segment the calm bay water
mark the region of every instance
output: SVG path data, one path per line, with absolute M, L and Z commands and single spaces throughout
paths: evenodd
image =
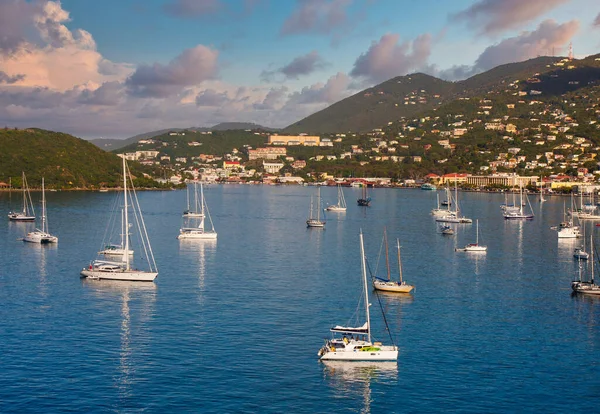
M 371 208 L 356 207 L 359 189 L 344 189 L 349 206 L 346 214 L 328 214 L 326 230 L 305 229 L 311 195 L 316 194 L 316 187 L 230 186 L 209 186 L 204 191 L 219 237 L 217 243 L 176 240 L 185 203 L 185 191 L 143 192 L 139 196 L 160 273 L 155 284 L 132 285 L 79 280 L 79 270 L 93 258 L 101 243 L 115 194 L 83 192 L 47 193 L 50 231 L 60 237 L 58 246 L 38 246 L 16 241 L 33 225 L 0 220 L 0 412 L 82 411 L 147 412 L 183 411 L 206 412 L 432 412 L 446 410 L 461 412 L 573 411 L 597 412 L 600 401 L 600 299 L 570 295 L 570 283 L 578 269 L 571 250 L 582 241 L 559 241 L 551 227 L 562 219 L 564 198 L 552 198 L 541 206 L 532 198 L 536 218 L 531 222 L 503 221 L 499 206 L 505 199 L 499 194 L 461 193 L 461 206 L 466 217 L 479 218 L 480 242 L 489 246 L 487 255 L 458 254 L 453 250 L 475 240 L 475 225 L 458 225 L 456 236 L 442 237 L 429 213 L 435 202 L 435 191 L 373 189 Z M 381 300 L 400 351 L 398 365 L 326 365 L 317 361 L 317 353 L 332 324 L 344 324 L 353 315 L 361 290 L 358 232 L 362 227 L 371 268 L 376 266 L 384 225 L 391 240 L 401 238 L 404 279 L 417 286 L 414 296 L 383 296 Z M 373 297 L 373 323 L 376 337 L 389 343 Z M 18 194 L 1 193 L 0 210 L 5 213 L 19 204 Z M 322 188 L 323 200 L 336 203 L 336 188 Z M 586 235 L 597 231 L 592 222 L 587 224 Z

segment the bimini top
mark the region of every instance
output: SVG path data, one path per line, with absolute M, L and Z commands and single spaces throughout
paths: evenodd
M 367 334 L 368 332 L 368 324 L 366 321 L 362 327 L 350 327 L 336 326 L 330 329 L 331 332 L 347 333 L 351 334 L 356 333 Z

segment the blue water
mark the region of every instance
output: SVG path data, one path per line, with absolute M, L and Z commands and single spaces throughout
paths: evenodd
M 79 270 L 88 264 L 100 246 L 114 195 L 110 193 L 72 192 L 47 193 L 51 232 L 60 238 L 58 246 L 32 245 L 17 241 L 31 225 L 0 220 L 0 412 L 181 412 L 374 412 L 597 412 L 600 401 L 600 299 L 570 295 L 570 283 L 578 270 L 570 252 L 580 242 L 560 241 L 549 227 L 561 221 L 564 199 L 556 197 L 541 205 L 532 199 L 536 216 L 532 222 L 504 222 L 499 206 L 505 200 L 498 194 L 460 193 L 464 215 L 479 220 L 480 243 L 488 245 L 488 254 L 478 256 L 453 250 L 475 240 L 475 225 L 458 225 L 455 237 L 441 236 L 429 212 L 435 203 L 435 191 L 374 189 L 372 208 L 357 208 L 358 189 L 345 189 L 348 212 L 327 215 L 326 230 L 304 228 L 315 187 L 251 186 L 208 186 L 204 192 L 219 236 L 216 243 L 177 241 L 186 196 L 184 191 L 144 192 L 139 195 L 160 273 L 155 284 L 130 285 L 79 280 Z M 348 364 L 328 365 L 318 362 L 317 353 L 332 324 L 345 324 L 355 312 L 361 289 L 358 232 L 362 228 L 371 269 L 381 274 L 385 270 L 379 249 L 384 225 L 391 241 L 401 238 L 404 278 L 417 287 L 413 296 L 384 295 L 381 300 L 400 354 L 397 366 Z M 377 339 L 388 342 L 376 297 L 372 297 L 373 328 Z M 5 213 L 19 204 L 18 194 L 1 193 L 0 210 Z M 323 200 L 336 203 L 336 188 L 322 188 Z M 589 222 L 585 234 L 597 231 Z

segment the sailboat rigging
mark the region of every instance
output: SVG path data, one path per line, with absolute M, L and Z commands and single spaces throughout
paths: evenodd
M 45 191 L 44 178 L 42 178 L 42 201 L 41 199 L 42 208 L 41 229 L 36 228 L 34 231 L 28 233 L 23 239 L 23 241 L 27 242 L 44 244 L 49 243 L 58 243 L 58 237 L 51 235 L 48 230 L 48 223 L 46 209 Z
M 368 196 L 367 191 L 367 184 L 363 182 L 362 189 L 362 197 L 357 200 L 358 207 L 359 206 L 370 206 L 371 201 L 371 197 Z
M 337 204 L 333 205 L 328 205 L 325 210 L 327 211 L 334 212 L 344 212 L 347 210 L 346 203 L 342 188 L 340 184 L 338 184 L 337 187 L 337 192 L 338 197 Z
M 487 250 L 487 246 L 485 246 L 479 245 L 479 235 L 478 222 L 478 218 L 476 221 L 476 242 L 467 244 L 464 248 L 456 248 L 455 251 L 474 252 L 486 252 Z
M 83 278 L 87 278 L 93 280 L 117 280 L 141 282 L 152 282 L 158 276 L 158 271 L 144 221 L 135 190 L 133 186 L 130 173 L 128 169 L 124 155 L 123 156 L 123 211 L 122 215 L 123 223 L 124 235 L 123 239 L 124 243 L 122 256 L 120 261 L 110 261 L 103 259 L 97 259 L 91 262 L 89 267 L 83 268 L 80 273 Z M 132 217 L 136 225 L 141 241 L 141 245 L 142 251 L 146 259 L 148 270 L 140 270 L 134 267 L 129 253 L 130 249 L 130 243 L 129 208 L 131 205 Z M 128 182 L 131 182 L 131 190 L 128 190 Z
M 380 342 L 372 342 L 370 314 L 369 309 L 369 299 L 367 277 L 367 269 L 362 230 L 359 234 L 362 278 L 364 297 L 365 315 L 366 321 L 363 325 L 358 327 L 336 326 L 330 329 L 334 337 L 326 341 L 323 347 L 319 350 L 318 355 L 322 360 L 363 361 L 396 361 L 398 357 L 398 347 L 395 345 L 384 345 Z
M 398 293 L 410 293 L 415 287 L 406 283 L 403 279 L 402 266 L 400 254 L 400 246 L 399 239 L 397 239 L 397 254 L 399 277 L 398 281 L 391 280 L 391 276 L 389 260 L 387 233 L 385 228 L 384 231 L 384 242 L 386 257 L 387 278 L 383 279 L 376 276 L 373 279 L 373 287 L 377 290 Z
M 183 217 L 204 217 L 203 209 L 202 208 L 202 204 L 203 200 L 198 200 L 198 192 L 197 183 L 195 180 L 194 185 L 194 204 L 192 209 L 190 205 L 190 201 L 189 186 L 186 186 L 187 200 L 187 206 L 186 210 L 182 214 Z
M 595 284 L 594 256 L 595 248 L 593 241 L 593 235 L 590 235 L 590 240 L 591 264 L 590 280 L 584 282 L 581 275 L 582 271 L 581 259 L 579 259 L 579 276 L 578 280 L 572 281 L 571 285 L 572 289 L 575 293 L 587 294 L 592 295 L 600 295 L 600 285 Z
M 306 221 L 307 227 L 312 228 L 323 228 L 325 225 L 325 220 L 322 220 L 320 216 L 321 207 L 320 196 L 320 189 L 319 187 L 317 193 L 317 197 L 316 216 L 314 213 L 315 210 L 313 206 L 313 198 L 311 194 L 311 199 L 309 217 Z
M 22 222 L 29 221 L 35 221 L 35 213 L 31 197 L 24 172 L 22 172 L 22 179 L 23 201 L 23 208 L 21 212 L 12 211 L 8 214 L 9 220 L 14 221 Z
M 200 182 L 200 192 L 199 211 L 183 217 L 194 218 L 199 218 L 199 222 L 197 227 L 182 227 L 178 236 L 176 237 L 179 239 L 196 239 L 213 240 L 217 239 L 217 234 L 212 221 L 204 195 L 203 186 Z M 208 218 L 209 228 L 205 227 L 206 218 Z M 196 188 L 195 193 L 197 194 Z

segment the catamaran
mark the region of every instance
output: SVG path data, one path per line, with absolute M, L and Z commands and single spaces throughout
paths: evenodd
M 358 327 L 340 326 L 336 326 L 330 329 L 334 338 L 326 340 L 323 347 L 317 352 L 321 360 L 364 361 L 396 361 L 398 357 L 398 347 L 395 345 L 384 345 L 380 342 L 372 342 L 369 306 L 369 301 L 366 260 L 364 248 L 363 235 L 361 230 L 360 235 L 360 252 L 366 323 Z
M 22 222 L 27 221 L 35 221 L 35 213 L 31 197 L 24 172 L 22 172 L 22 179 L 23 201 L 23 210 L 19 212 L 11 212 L 8 214 L 9 220 L 14 221 Z
M 384 242 L 386 257 L 387 279 L 384 279 L 376 277 L 373 278 L 373 287 L 377 290 L 388 292 L 401 293 L 410 293 L 415 287 L 406 283 L 403 279 L 402 267 L 400 253 L 400 246 L 399 239 L 397 239 L 397 255 L 399 275 L 399 280 L 395 281 L 391 280 L 391 277 L 389 261 L 388 246 L 387 233 L 384 228 Z
M 333 205 L 328 205 L 325 210 L 327 211 L 334 212 L 344 212 L 347 210 L 346 203 L 342 188 L 340 184 L 339 183 L 337 187 L 338 193 L 338 199 L 337 204 Z
M 97 259 L 91 262 L 88 267 L 83 268 L 81 272 L 81 276 L 92 280 L 116 280 L 142 282 L 153 282 L 158 275 L 158 271 L 142 214 L 134 187 L 132 183 L 131 175 L 127 167 L 125 158 L 123 155 L 123 212 L 122 214 L 124 234 L 123 240 L 124 244 L 123 249 L 123 254 L 120 260 L 111 261 L 103 259 Z M 146 260 L 148 270 L 141 270 L 133 267 L 132 260 L 129 253 L 130 249 L 130 243 L 129 206 L 133 211 L 132 217 L 137 229 L 141 244 L 141 251 Z M 131 182 L 131 190 L 128 190 L 128 182 Z
M 199 222 L 197 227 L 182 227 L 178 236 L 176 237 L 179 239 L 194 239 L 213 240 L 217 239 L 217 233 L 215 229 L 205 200 L 202 183 L 200 183 L 200 199 L 199 210 L 193 215 L 184 216 L 190 218 L 199 218 Z M 208 229 L 205 226 L 205 221 L 208 217 L 209 225 Z
M 42 206 L 42 216 L 41 229 L 37 229 L 37 228 L 33 231 L 28 233 L 23 239 L 23 241 L 27 242 L 44 244 L 49 243 L 58 243 L 58 237 L 51 235 L 48 230 L 48 222 L 46 212 L 45 188 L 44 183 L 44 178 L 42 178 L 42 198 L 41 202 Z

